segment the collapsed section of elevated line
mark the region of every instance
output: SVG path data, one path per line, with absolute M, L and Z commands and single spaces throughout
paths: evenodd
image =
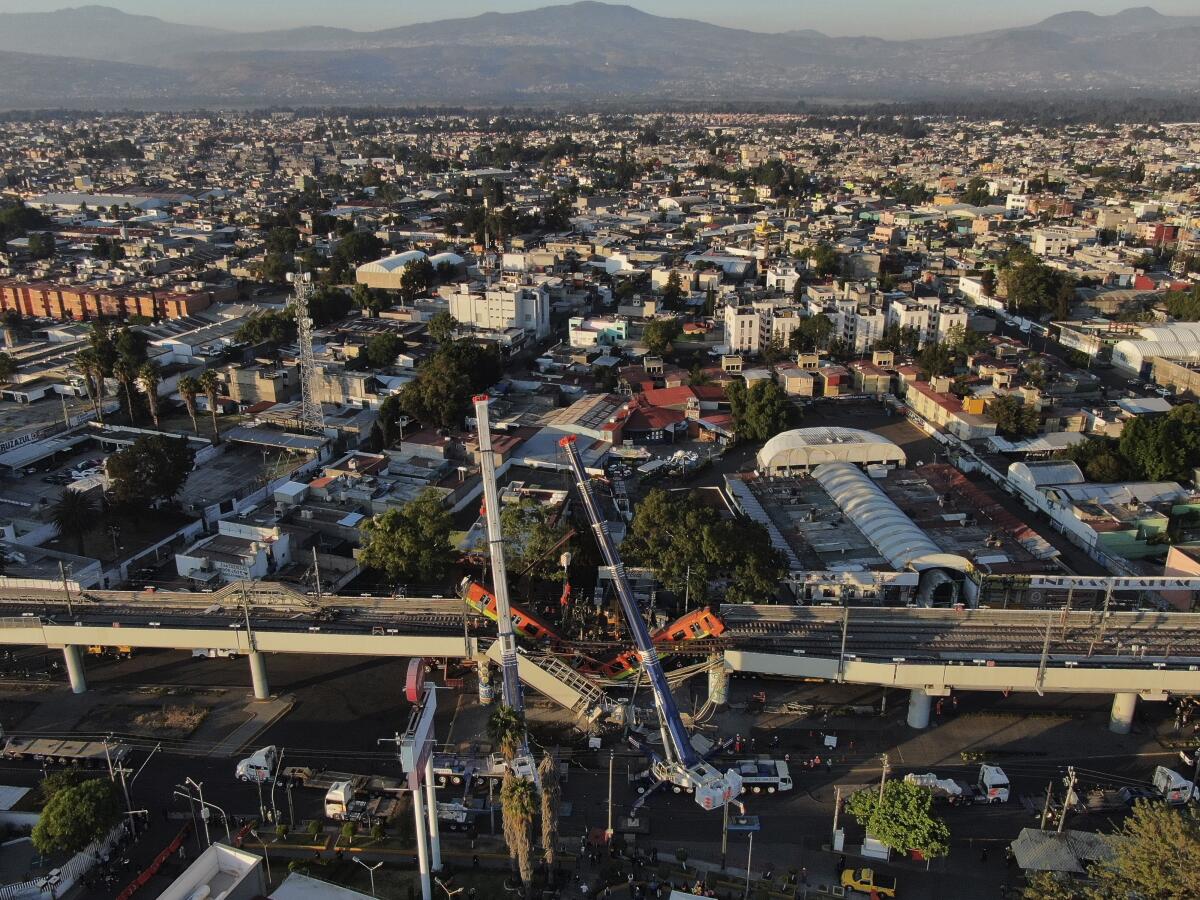
M 847 462 L 829 462 L 816 467 L 811 474 L 842 512 L 862 533 L 885 559 L 899 571 L 910 570 L 920 574 L 916 600 L 920 606 L 945 605 L 958 603 L 972 565 L 965 557 L 943 552 L 923 530 L 857 466 Z

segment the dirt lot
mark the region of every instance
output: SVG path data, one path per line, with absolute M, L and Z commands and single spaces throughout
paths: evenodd
M 80 731 L 91 732 L 109 731 L 148 737 L 181 739 L 189 737 L 203 722 L 209 714 L 209 708 L 194 703 L 164 702 L 158 706 L 106 705 L 97 707 L 88 713 L 77 726 Z

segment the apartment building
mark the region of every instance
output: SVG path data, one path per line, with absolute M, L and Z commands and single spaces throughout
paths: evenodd
M 464 283 L 448 296 L 450 314 L 461 323 L 486 331 L 504 331 L 511 328 L 519 328 L 539 339 L 550 336 L 550 294 L 544 286 L 511 282 L 501 282 L 487 287 L 481 292 L 474 292 Z

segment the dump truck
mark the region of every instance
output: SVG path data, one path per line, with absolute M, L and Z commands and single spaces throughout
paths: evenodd
M 841 885 L 844 889 L 856 891 L 881 897 L 895 898 L 897 891 L 897 882 L 894 877 L 877 871 L 871 868 L 848 868 L 843 871 L 841 877 Z

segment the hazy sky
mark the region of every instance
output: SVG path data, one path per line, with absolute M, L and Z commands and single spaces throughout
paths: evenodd
M 637 0 L 630 4 L 653 14 L 701 19 L 722 25 L 768 32 L 810 27 L 834 35 L 868 35 L 897 38 L 965 33 L 1007 26 L 1030 24 L 1060 11 L 1083 9 L 1105 15 L 1139 4 L 1138 0 L 1011 0 L 1001 3 L 982 0 L 801 0 Z M 128 12 L 153 15 L 169 20 L 241 30 L 273 29 L 315 24 L 332 25 L 367 30 L 496 11 L 510 12 L 552 5 L 548 0 L 446 0 L 434 3 L 399 0 L 217 0 L 97 0 Z M 80 0 L 0 0 L 0 12 L 45 11 L 81 4 Z M 1193 15 L 1200 13 L 1199 0 L 1156 0 L 1152 5 L 1162 14 Z

